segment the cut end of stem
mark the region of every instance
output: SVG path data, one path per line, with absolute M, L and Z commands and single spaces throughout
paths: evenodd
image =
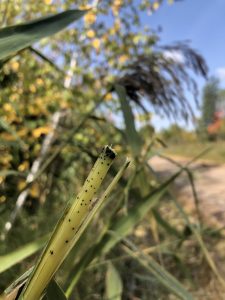
M 103 155 L 104 154 L 110 158 L 111 159 L 116 159 L 114 158 L 118 155 L 117 154 L 110 146 L 106 145 L 103 149 L 102 153 L 103 151 Z

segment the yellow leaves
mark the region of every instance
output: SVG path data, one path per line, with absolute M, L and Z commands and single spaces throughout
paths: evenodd
M 2 107 L 4 112 L 5 118 L 8 123 L 11 123 L 15 121 L 18 121 L 18 118 L 15 111 L 14 107 L 9 103 L 4 103 L 4 105 Z
M 89 4 L 85 4 L 87 5 L 79 5 L 79 9 L 82 10 L 87 10 L 92 8 L 93 7 Z
M 117 152 L 121 152 L 122 150 L 122 149 L 121 145 L 118 144 L 113 147 L 116 153 Z
M 107 32 L 106 34 L 102 35 L 101 38 L 102 41 L 105 45 L 109 40 L 109 36 Z
M 89 11 L 91 12 L 86 13 L 84 17 L 84 21 L 86 25 L 90 25 L 94 23 L 95 22 L 97 18 L 96 13 L 93 12 L 93 11 Z
M 101 43 L 100 39 L 96 38 L 92 41 L 92 46 L 95 48 L 96 52 L 99 52 Z
M 47 112 L 46 105 L 48 100 L 47 98 L 45 103 L 43 99 L 38 97 L 39 98 L 35 98 L 35 103 L 34 101 L 33 105 L 29 105 L 27 109 L 29 114 L 34 115 L 32 116 L 37 116 L 41 114 L 47 114 Z
M 29 169 L 29 162 L 27 161 L 25 161 L 18 166 L 18 171 L 23 172 Z
M 49 126 L 42 126 L 44 127 L 39 127 L 37 128 L 32 131 L 32 135 L 34 138 L 38 138 L 42 135 L 45 135 L 52 131 L 52 128 Z
M 68 101 L 64 100 L 59 103 L 61 104 L 59 104 L 61 109 L 66 109 L 71 108 L 71 105 Z
M 102 82 L 100 80 L 96 80 L 94 83 L 95 90 L 96 89 L 100 89 L 102 86 Z
M 52 4 L 52 0 L 44 0 L 44 3 L 47 5 L 51 5 Z
M 112 100 L 112 93 L 108 93 L 105 97 L 105 101 L 109 101 Z
M 6 197 L 3 195 L 4 196 L 0 196 L 0 203 L 4 203 L 6 201 Z M 3 177 L 0 177 L 0 185 L 1 183 L 1 178 Z
M 139 121 L 140 122 L 147 122 L 151 120 L 152 114 L 150 113 L 141 113 L 136 115 L 135 114 L 135 119 Z
M 29 87 L 30 92 L 32 93 L 36 93 L 37 90 L 35 85 L 33 84 L 32 83 Z
M 7 132 L 2 132 L 0 135 L 1 139 L 2 139 L 6 141 L 15 141 L 16 140 L 15 136 L 14 136 L 11 134 Z
M 116 0 L 114 1 L 113 2 L 112 9 L 114 16 L 118 16 L 120 8 L 123 3 L 124 2 L 120 0 Z
M 29 106 L 28 109 L 27 108 L 29 114 L 34 115 L 34 116 L 39 114 L 39 111 L 33 106 Z
M 30 189 L 29 194 L 34 198 L 38 198 L 40 194 L 40 189 L 38 183 L 34 182 L 36 183 L 33 183 Z
M 118 7 L 114 5 L 113 7 L 112 5 L 112 9 L 114 16 L 118 16 L 119 12 L 119 8 Z
M 19 100 L 19 96 L 16 92 L 15 94 L 11 94 L 10 96 L 10 100 L 13 102 L 17 102 L 15 101 Z
M 24 179 L 20 179 L 22 180 L 19 180 L 17 185 L 17 189 L 20 191 L 25 188 L 26 184 L 26 181 Z
M 39 86 L 43 86 L 44 84 L 44 83 L 43 79 L 39 78 L 36 79 L 36 84 Z
M 25 137 L 27 135 L 28 131 L 28 129 L 24 127 L 25 128 L 20 129 L 17 133 L 17 135 L 21 138 Z
M 95 33 L 94 30 L 88 30 L 86 34 L 87 37 L 90 38 L 94 38 L 95 37 Z
M 156 10 L 154 11 L 158 10 L 158 9 L 160 5 L 161 4 L 157 1 L 153 3 L 152 6 L 153 10 Z
M 10 103 L 5 103 L 3 106 L 3 110 L 6 112 L 14 112 L 14 109 Z
M 109 58 L 108 61 L 109 66 L 113 67 L 115 64 L 115 59 L 111 58 Z
M 12 70 L 16 72 L 18 71 L 19 67 L 19 63 L 17 61 L 13 61 L 11 65 Z
M 121 55 L 118 60 L 120 64 L 122 64 L 126 62 L 129 58 L 128 55 Z
M 133 42 L 136 46 L 142 39 L 142 36 L 138 35 L 135 35 L 133 38 Z
M 11 154 L 7 153 L 3 153 L 2 155 L 1 153 L 0 159 L 0 163 L 4 165 L 4 166 L 8 166 L 10 162 L 11 162 L 13 158 Z
M 40 154 L 41 146 L 41 144 L 37 143 L 36 143 L 33 150 L 33 154 L 36 156 Z
M 118 33 L 121 27 L 121 23 L 119 19 L 116 19 L 114 23 L 114 26 L 109 29 L 109 33 L 110 35 L 114 35 Z

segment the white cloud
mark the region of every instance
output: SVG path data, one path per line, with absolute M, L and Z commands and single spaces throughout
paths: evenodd
M 220 67 L 222 68 L 217 68 L 215 72 L 217 77 L 220 78 L 218 79 L 224 83 L 225 83 L 225 67 Z
M 184 58 L 183 54 L 180 51 L 176 50 L 167 50 L 163 52 L 165 53 L 164 54 L 165 58 L 170 59 L 178 63 L 182 63 L 180 64 L 184 63 Z

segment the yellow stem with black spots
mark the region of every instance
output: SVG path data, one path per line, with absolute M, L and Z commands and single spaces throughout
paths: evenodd
M 46 287 L 65 258 L 77 240 L 76 237 L 82 224 L 92 210 L 94 201 L 93 198 L 99 188 L 111 165 L 116 155 L 114 151 L 109 146 L 105 146 L 85 182 L 80 192 L 77 196 L 73 204 L 70 204 L 66 209 L 63 215 L 56 226 L 50 239 L 46 247 L 25 286 L 19 299 L 28 300 L 38 300 L 41 298 Z

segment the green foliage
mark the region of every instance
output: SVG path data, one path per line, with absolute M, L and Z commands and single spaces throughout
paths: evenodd
M 61 300 L 65 300 L 67 299 L 62 290 L 55 280 L 52 280 L 49 284 L 46 291 L 46 294 L 43 299 L 46 300 L 56 300 L 54 299 Z
M 126 248 L 126 252 L 128 252 L 132 257 L 136 258 L 139 263 L 152 274 L 165 286 L 171 291 L 181 299 L 186 300 L 193 300 L 193 298 L 191 294 L 185 290 L 185 288 L 169 273 L 163 268 L 153 259 L 149 255 L 145 255 L 140 249 L 138 255 L 133 251 L 128 248 Z M 133 247 L 137 252 L 136 246 L 135 248 L 132 244 L 132 243 L 130 243 Z
M 174 144 L 183 144 L 183 142 L 195 142 L 197 138 L 194 132 L 189 131 L 189 132 L 182 128 L 178 125 L 176 124 L 172 124 L 169 128 L 162 130 L 160 134 L 162 138 L 165 142 L 173 145 Z
M 140 136 L 138 134 L 135 127 L 134 117 L 129 103 L 127 98 L 126 91 L 124 87 L 116 84 L 115 89 L 119 97 L 121 108 L 123 115 L 126 128 L 126 136 L 128 143 L 131 147 L 132 152 L 134 157 L 136 157 L 140 154 L 141 142 Z
M 219 98 L 219 82 L 217 78 L 212 77 L 209 81 L 205 86 L 203 90 L 202 101 L 202 115 L 198 125 L 197 131 L 199 132 L 199 136 L 204 140 L 205 139 L 210 139 L 210 134 L 208 131 L 208 126 L 214 123 L 215 119 L 215 114 L 217 110 Z
M 203 124 L 206 128 L 209 124 L 213 123 L 214 117 L 215 111 L 216 113 L 216 108 L 219 96 L 219 83 L 218 79 L 214 78 L 211 78 L 204 88 L 203 92 L 202 109 L 202 118 Z
M 53 35 L 67 26 L 71 23 L 80 18 L 86 13 L 86 11 L 74 10 L 66 11 L 52 16 L 46 17 L 30 22 L 14 26 L 6 27 L 0 30 L 0 60 L 6 59 L 13 54 L 15 55 L 18 51 L 23 49 L 29 46 L 43 38 Z
M 31 255 L 35 253 L 42 248 L 45 244 L 49 235 L 48 235 L 36 240 L 35 241 L 23 246 L 19 249 L 14 250 L 14 251 L 4 255 L 0 256 L 0 273 L 1 273 L 12 267 L 14 265 L 20 262 Z
M 123 287 L 122 281 L 119 273 L 115 267 L 112 263 L 109 263 L 107 268 L 106 279 L 106 298 L 109 299 L 121 300 L 122 299 L 122 295 Z

